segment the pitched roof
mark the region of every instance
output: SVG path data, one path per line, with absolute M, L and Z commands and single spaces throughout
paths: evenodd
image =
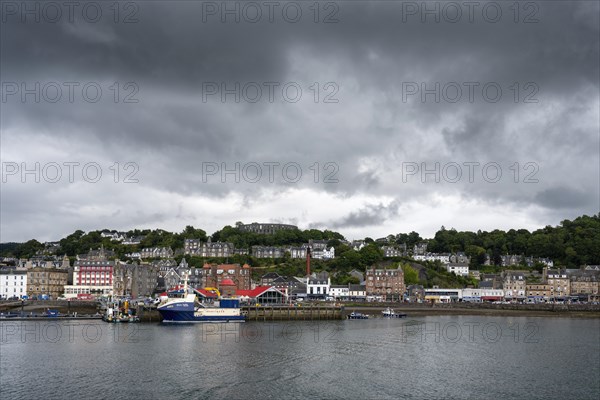
M 274 272 L 269 272 L 265 274 L 260 278 L 263 279 L 274 279 L 280 277 L 280 275 L 278 273 Z
M 206 289 L 194 289 L 194 291 L 198 294 L 203 295 L 201 296 L 212 298 L 216 298 L 217 296 L 217 294 L 213 292 L 205 290 Z
M 268 291 L 276 291 L 282 294 L 283 296 L 283 293 L 274 287 L 270 286 L 258 286 L 254 289 L 250 290 L 236 290 L 236 295 L 239 296 L 246 296 L 251 298 L 255 298 L 259 296 Z

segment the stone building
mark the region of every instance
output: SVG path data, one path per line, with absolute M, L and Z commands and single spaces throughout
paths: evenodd
M 403 255 L 403 251 L 393 246 L 382 246 L 382 248 L 381 248 L 384 253 L 384 257 L 399 257 Z
M 545 283 L 526 283 L 526 296 L 529 298 L 536 298 L 540 300 L 548 300 L 551 296 L 551 286 Z
M 526 296 L 526 271 L 505 270 L 501 275 L 503 278 L 503 286 L 505 297 L 506 299 L 523 300 Z
M 202 267 L 201 277 L 202 287 L 220 287 L 222 279 L 231 279 L 234 283 L 236 289 L 243 290 L 247 290 L 251 289 L 251 269 L 249 265 L 245 263 L 242 267 L 240 264 L 207 264 Z
M 63 269 L 36 267 L 27 271 L 27 294 L 31 297 L 37 297 L 41 295 L 49 295 L 53 300 L 63 295 L 65 286 L 67 282 L 68 271 Z
M 233 243 L 225 242 L 214 242 L 209 238 L 207 242 L 202 242 L 197 239 L 186 239 L 184 242 L 184 254 L 205 257 L 231 257 L 234 253 L 234 247 Z
M 118 262 L 115 266 L 114 270 L 113 289 L 114 296 L 130 296 L 133 298 L 144 297 L 148 297 L 152 295 L 157 286 L 157 279 L 159 270 L 158 266 L 150 264 L 138 264 L 136 263 L 130 264 Z
M 564 299 L 570 295 L 570 283 L 569 279 L 565 270 L 555 270 L 544 268 L 543 272 L 544 274 L 544 280 L 550 287 L 550 297 Z
M 172 258 L 174 254 L 172 249 L 168 247 L 154 247 L 150 248 L 145 248 L 140 251 L 140 257 L 145 259 L 150 258 Z
M 403 299 L 403 296 L 406 290 L 403 271 L 399 264 L 395 269 L 390 262 L 389 264 L 382 264 L 383 268 L 377 268 L 374 266 L 367 268 L 365 275 L 366 285 L 366 293 L 367 297 L 380 298 L 385 301 L 399 301 Z
M 252 247 L 252 256 L 256 258 L 283 258 L 285 252 L 284 248 L 275 246 L 260 246 L 256 245 Z
M 235 225 L 240 231 L 245 232 L 250 232 L 260 234 L 273 234 L 278 231 L 285 230 L 298 230 L 298 226 L 286 224 L 268 223 L 258 223 L 254 222 L 250 224 L 243 224 L 239 223 Z
M 570 281 L 570 295 L 575 296 L 584 301 L 598 301 L 600 298 L 600 271 L 584 270 L 567 270 L 567 275 Z

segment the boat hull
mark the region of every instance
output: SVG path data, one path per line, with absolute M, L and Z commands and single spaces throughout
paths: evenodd
M 384 318 L 403 318 L 407 317 L 407 314 L 403 313 L 398 313 L 393 310 L 394 309 L 388 308 L 382 312 Z
M 245 317 L 241 315 L 230 314 L 214 315 L 207 314 L 201 315 L 192 311 L 182 311 L 160 310 L 159 311 L 163 319 L 163 323 L 207 322 L 241 322 L 245 321 Z
M 384 318 L 406 318 L 407 316 L 407 314 L 403 314 L 397 313 L 399 314 L 387 315 L 383 315 Z
M 245 316 L 241 312 L 239 308 L 222 308 L 202 307 L 196 309 L 193 302 L 175 301 L 159 307 L 158 310 L 164 323 L 182 323 L 205 322 L 241 322 L 245 321 Z
M 359 313 L 355 313 L 353 312 L 347 316 L 347 319 L 368 319 L 368 315 Z

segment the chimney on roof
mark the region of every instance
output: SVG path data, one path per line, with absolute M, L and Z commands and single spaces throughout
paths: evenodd
M 307 277 L 310 276 L 310 264 L 311 250 L 310 246 L 307 247 L 306 258 L 306 275 Z

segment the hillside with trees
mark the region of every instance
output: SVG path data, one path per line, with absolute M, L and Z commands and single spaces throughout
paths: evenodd
M 471 267 L 475 269 L 493 268 L 482 267 L 488 254 L 492 265 L 500 265 L 500 256 L 509 254 L 552 259 L 556 266 L 575 268 L 585 264 L 600 265 L 600 214 L 592 216 L 581 216 L 572 221 L 565 220 L 555 227 L 549 226 L 530 232 L 524 229 L 504 231 L 500 230 L 471 232 L 442 228 L 430 239 L 424 239 L 416 232 L 392 234 L 380 239 L 364 238 L 365 246 L 357 251 L 346 244 L 345 239 L 339 232 L 313 229 L 305 230 L 282 230 L 270 235 L 241 231 L 238 227 L 227 226 L 209 236 L 212 241 L 232 242 L 236 248 L 250 249 L 253 245 L 274 246 L 298 246 L 311 240 L 327 240 L 327 244 L 335 248 L 336 258 L 328 261 L 313 260 L 315 267 L 325 270 L 338 272 L 343 276 L 353 269 L 363 270 L 367 267 L 384 259 L 382 245 L 406 245 L 409 252 L 415 244 L 424 241 L 428 242 L 428 252 L 447 253 L 463 252 L 471 257 Z M 126 245 L 101 236 L 102 230 L 87 232 L 78 230 L 59 241 L 60 247 L 58 254 L 66 254 L 71 257 L 101 247 L 114 251 L 119 258 L 123 259 L 125 254 L 149 247 L 169 247 L 174 250 L 182 249 L 185 238 L 206 241 L 209 237 L 204 230 L 188 226 L 181 232 L 175 233 L 159 229 L 131 230 L 125 233 L 129 237 L 144 237 L 140 244 Z M 0 257 L 28 258 L 44 250 L 44 244 L 32 239 L 24 243 L 0 243 Z M 272 260 L 237 255 L 230 258 L 229 262 L 247 262 L 254 266 L 268 267 L 277 264 L 291 272 L 303 269 L 303 260 L 293 260 L 288 257 Z M 193 264 L 206 261 L 221 261 L 185 256 Z M 405 261 L 410 260 L 397 256 L 393 261 Z
M 576 268 L 584 264 L 593 265 L 600 265 L 600 214 L 593 216 L 581 216 L 572 221 L 566 220 L 562 221 L 560 225 L 555 227 L 550 226 L 530 232 L 524 229 L 504 231 L 496 230 L 489 232 L 473 232 L 467 231 L 459 232 L 453 229 L 446 230 L 443 226 L 428 243 L 428 251 L 440 253 L 463 251 L 476 261 L 475 265 L 482 265 L 485 259 L 485 253 L 489 254 L 491 263 L 495 265 L 500 265 L 500 256 L 506 254 L 513 254 L 525 256 L 550 258 L 554 261 L 555 265 Z

